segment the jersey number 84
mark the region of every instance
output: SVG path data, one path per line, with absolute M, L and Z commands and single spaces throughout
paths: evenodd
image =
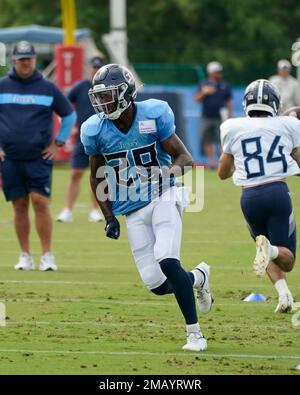
M 265 167 L 263 158 L 262 154 L 261 137 L 253 137 L 241 141 L 244 158 L 244 164 L 247 175 L 247 179 L 264 176 L 265 174 Z M 286 158 L 283 152 L 283 146 L 279 144 L 280 136 L 275 136 L 268 153 L 266 159 L 266 163 L 282 162 L 283 173 L 287 173 L 287 163 Z M 250 147 L 253 148 L 254 144 L 254 150 L 252 148 L 250 153 L 249 151 Z M 253 171 L 253 167 L 256 169 Z M 252 168 L 251 164 L 254 165 Z

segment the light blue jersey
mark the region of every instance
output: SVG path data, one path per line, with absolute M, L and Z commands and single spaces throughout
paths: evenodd
M 81 125 L 81 139 L 87 155 L 101 155 L 105 158 L 106 168 L 105 172 L 109 187 L 109 197 L 112 204 L 113 215 L 122 215 L 136 210 L 146 205 L 167 188 L 174 185 L 175 180 L 171 178 L 163 179 L 163 182 L 153 182 L 149 182 L 149 177 L 146 169 L 170 166 L 172 162 L 170 155 L 166 153 L 162 147 L 161 143 L 171 137 L 175 133 L 174 114 L 166 101 L 152 99 L 141 102 L 135 102 L 136 112 L 132 126 L 126 134 L 121 132 L 102 112 L 102 117 L 94 115 Z

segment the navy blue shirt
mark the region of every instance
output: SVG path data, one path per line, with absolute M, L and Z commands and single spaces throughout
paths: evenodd
M 32 76 L 26 79 L 20 78 L 13 69 L 8 75 L 0 80 L 0 145 L 3 149 L 7 158 L 14 160 L 30 160 L 40 157 L 42 151 L 52 142 L 53 120 L 53 112 L 57 113 L 60 117 L 65 117 L 74 112 L 71 104 L 65 96 L 54 83 L 45 79 L 40 72 L 36 70 Z
M 202 112 L 203 116 L 207 118 L 213 118 L 220 119 L 220 109 L 225 107 L 226 103 L 232 96 L 231 91 L 229 86 L 226 82 L 222 81 L 218 83 L 211 80 L 205 80 L 201 83 L 199 90 L 204 85 L 215 86 L 216 90 L 213 94 L 205 96 L 202 102 L 203 103 Z
M 88 92 L 91 87 L 91 82 L 88 80 L 83 80 L 76 83 L 70 90 L 68 94 L 68 98 L 74 105 L 77 115 L 77 121 L 79 129 L 80 130 L 81 125 L 91 116 L 95 115 L 95 112 L 88 96 Z M 80 133 L 78 133 L 77 138 L 78 142 L 80 142 Z

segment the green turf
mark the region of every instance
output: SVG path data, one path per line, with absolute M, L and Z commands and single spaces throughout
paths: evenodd
M 7 311 L 7 326 L 0 328 L 0 374 L 239 374 L 299 374 L 294 368 L 300 361 L 299 329 L 292 327 L 291 315 L 277 315 L 273 313 L 276 303 L 276 293 L 267 278 L 257 279 L 252 272 L 251 266 L 255 249 L 248 233 L 239 208 L 239 189 L 233 186 L 231 181 L 219 182 L 215 173 L 207 171 L 205 175 L 205 207 L 201 213 L 185 213 L 182 249 L 182 261 L 185 268 L 190 269 L 202 259 L 212 265 L 212 284 L 215 300 L 213 310 L 209 315 L 200 317 L 201 326 L 208 341 L 208 351 L 201 353 L 183 353 L 181 348 L 185 341 L 185 326 L 172 295 L 160 297 L 151 294 L 143 287 L 130 254 L 123 220 L 121 220 L 121 240 L 114 241 L 104 237 L 103 224 L 91 224 L 87 222 L 90 199 L 87 173 L 83 182 L 81 194 L 76 205 L 74 224 L 54 224 L 54 250 L 60 270 L 56 273 L 26 272 L 16 272 L 13 268 L 19 252 L 14 232 L 10 205 L 0 198 L 0 264 L 1 268 L 0 285 L 0 300 L 5 303 Z M 54 171 L 52 211 L 55 215 L 62 208 L 68 172 L 67 168 L 59 168 Z M 295 270 L 288 276 L 288 282 L 296 300 L 300 301 L 300 268 L 296 266 Z M 289 183 L 296 211 L 296 217 L 300 217 L 300 189 L 299 180 L 296 176 Z M 266 303 L 247 303 L 242 301 L 243 297 L 252 292 L 261 292 L 269 298 Z M 32 228 L 32 251 L 37 264 L 40 256 L 40 250 L 36 232 Z

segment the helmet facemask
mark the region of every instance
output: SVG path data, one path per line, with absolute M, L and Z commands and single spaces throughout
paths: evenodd
M 99 116 L 102 112 L 109 120 L 114 120 L 118 119 L 123 112 L 130 106 L 131 100 L 127 101 L 125 98 L 125 94 L 129 86 L 125 83 L 120 84 L 115 86 L 106 86 L 103 84 L 96 85 L 88 91 L 89 97 L 95 111 Z

